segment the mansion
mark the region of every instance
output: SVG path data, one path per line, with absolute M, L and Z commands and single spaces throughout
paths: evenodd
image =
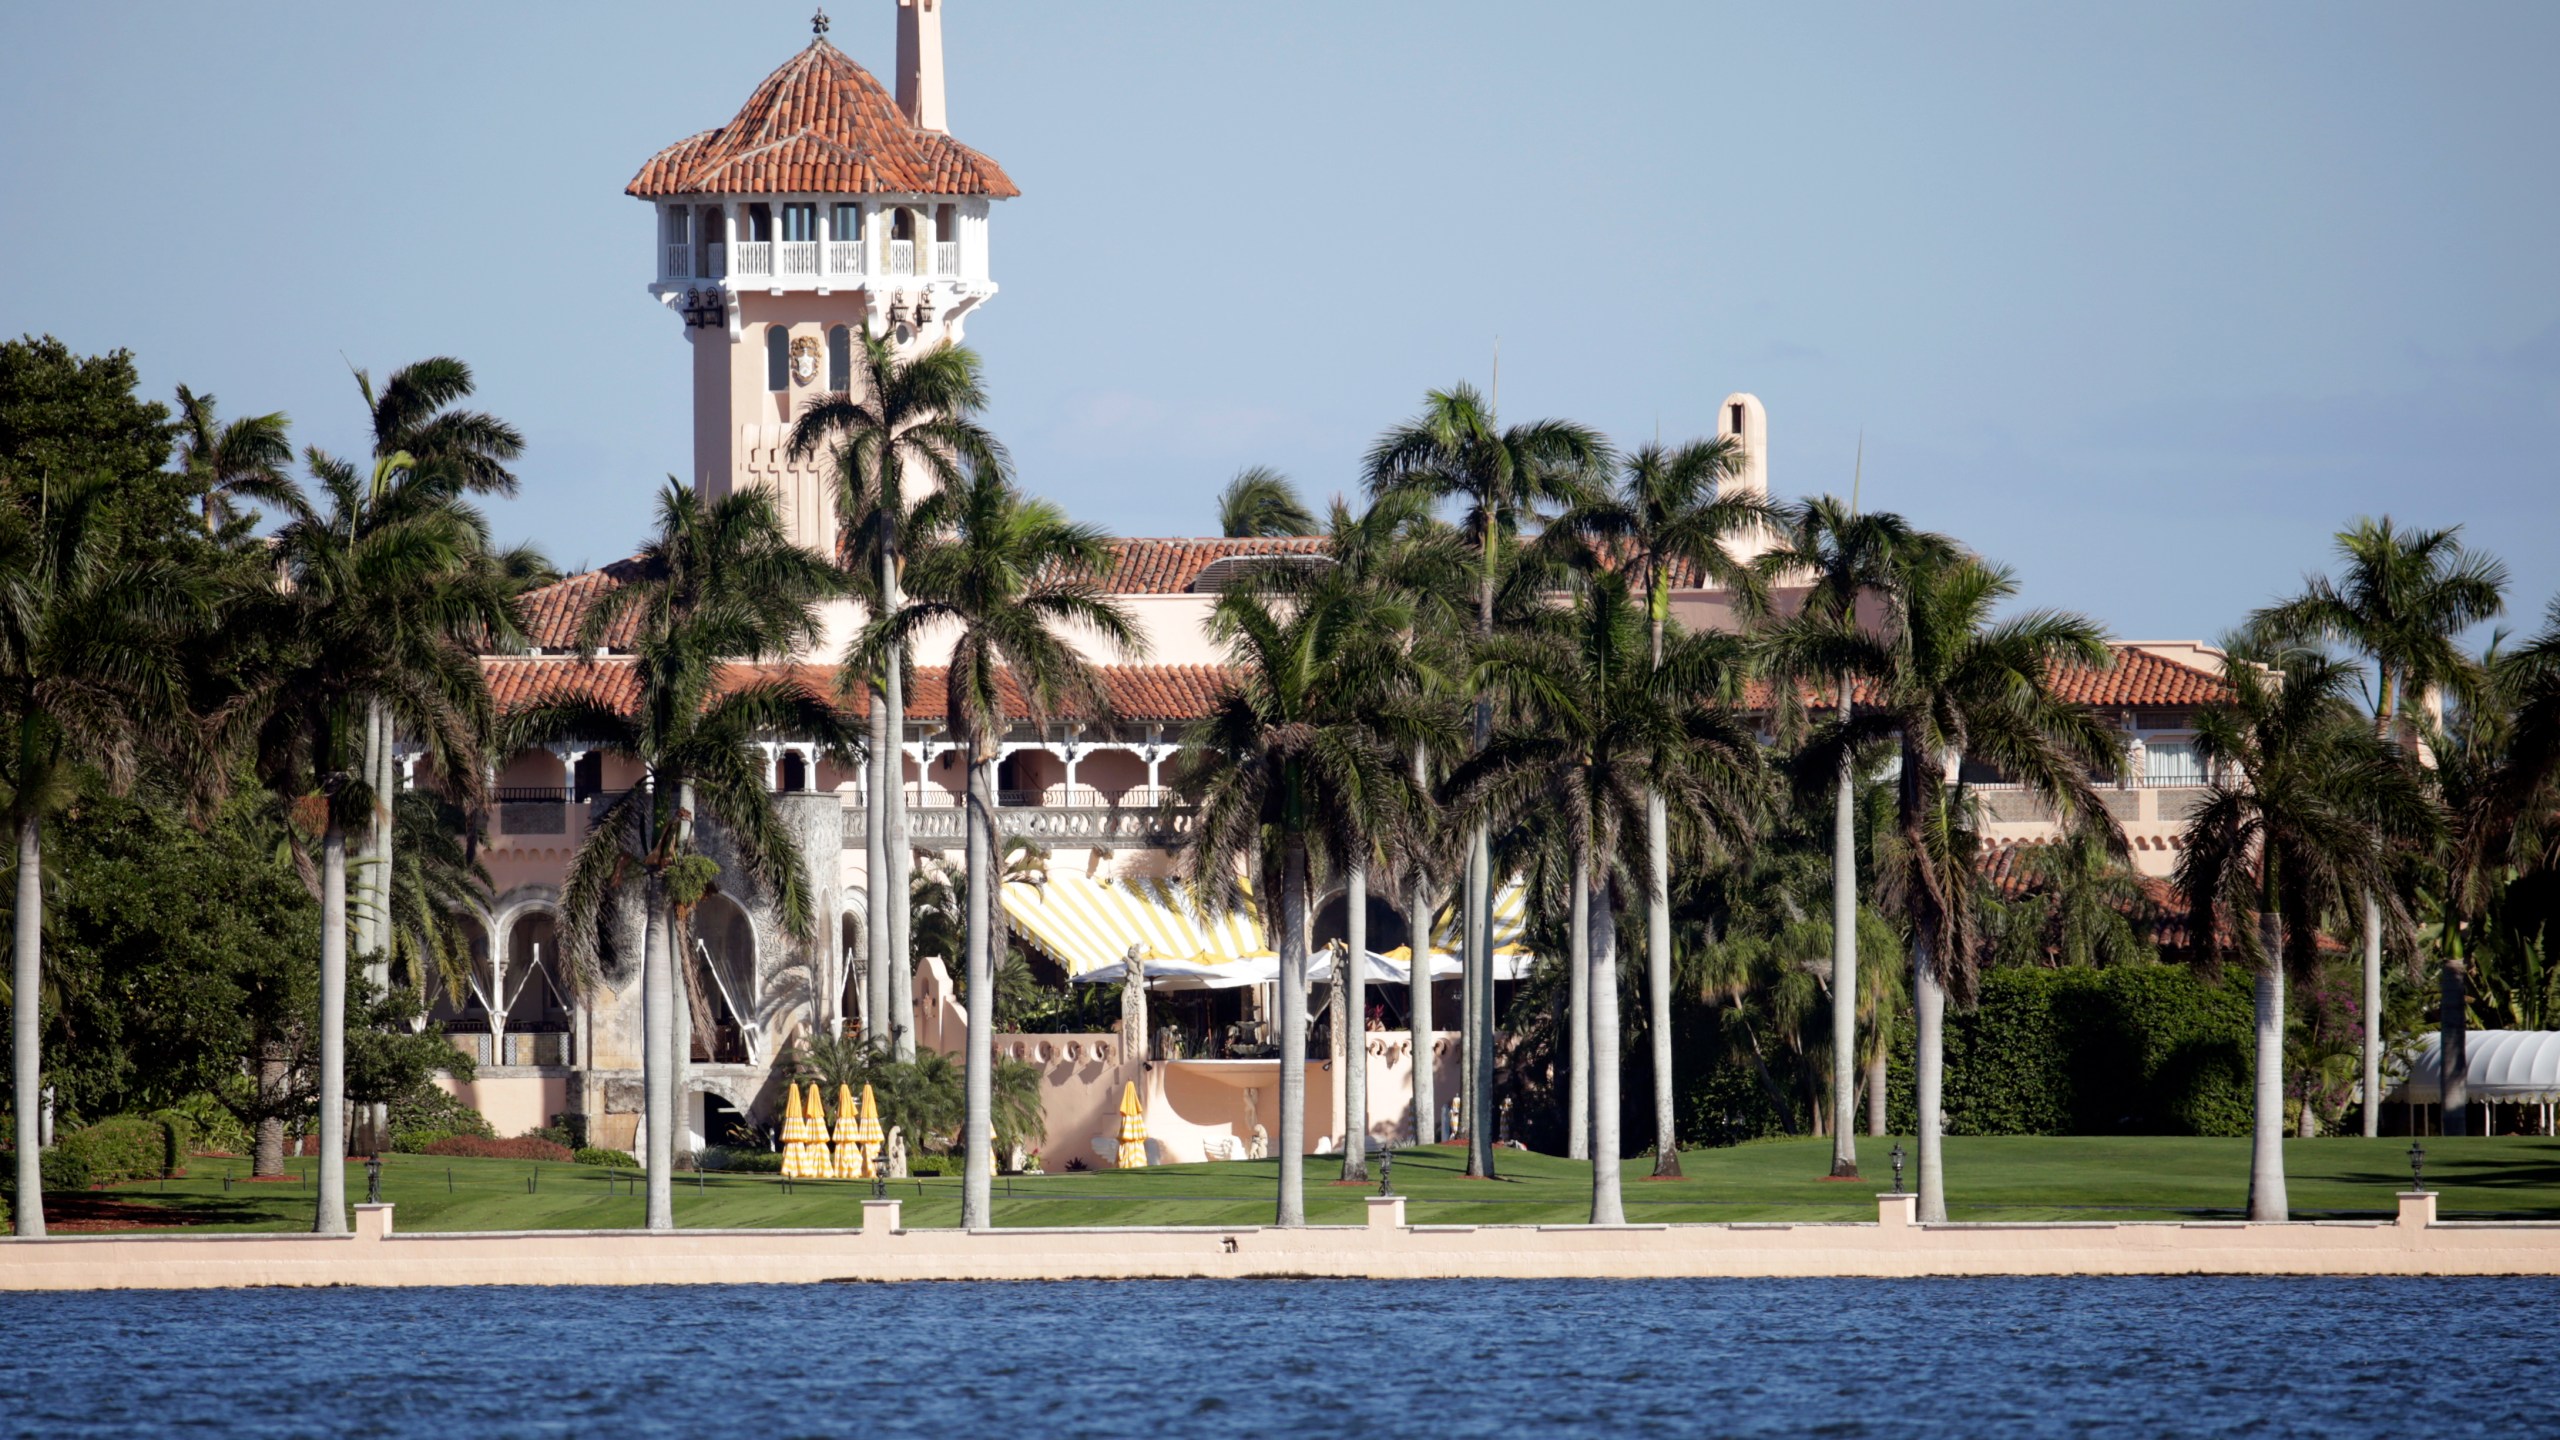
M 899 0 L 894 92 L 819 34 L 757 87 L 733 118 L 649 157 L 626 188 L 653 211 L 651 294 L 692 349 L 693 484 L 708 498 L 751 485 L 771 491 L 796 542 L 833 554 L 835 514 L 824 458 L 795 463 L 784 446 L 793 420 L 812 398 L 845 388 L 861 327 L 919 348 L 951 342 L 996 294 L 989 240 L 994 210 L 1020 193 L 1003 169 L 947 131 L 939 0 Z M 1071 980 L 1140 953 L 1210 977 L 1167 989 L 1155 1026 L 998 1036 L 998 1052 L 1040 1068 L 1048 1116 L 1045 1167 L 1106 1166 L 1123 1084 L 1137 1084 L 1151 1142 L 1174 1162 L 1245 1154 L 1278 1122 L 1270 984 L 1216 984 L 1219 965 L 1246 967 L 1267 947 L 1252 916 L 1197 916 L 1173 879 L 1186 818 L 1164 789 L 1182 732 L 1210 709 L 1227 680 L 1205 624 L 1218 595 L 1241 571 L 1279 559 L 1323 564 L 1323 540 L 1126 538 L 1107 581 L 1146 635 L 1145 664 L 1098 651 L 1111 703 L 1107 722 L 1018 727 L 1001 748 L 1002 831 L 1037 846 L 1039 873 L 1006 884 L 1002 899 L 1017 942 L 1045 978 Z M 581 996 L 563 982 L 555 924 L 564 878 L 592 814 L 639 779 L 621 760 L 570 743 L 508 757 L 498 766 L 482 858 L 493 881 L 471 993 L 439 1000 L 436 1019 L 480 1067 L 456 1089 L 508 1134 L 580 1114 L 594 1144 L 636 1149 L 643 1098 L 637 944 L 608 945 L 601 985 Z M 731 866 L 695 915 L 679 970 L 691 992 L 677 1149 L 726 1143 L 735 1125 L 773 1120 L 790 1047 L 808 1033 L 879 1033 L 866 998 L 865 771 L 841 766 L 799 736 L 765 742 L 767 781 L 803 852 L 820 922 L 813 940 L 788 935 L 763 888 Z M 2115 665 L 2065 675 L 2067 694 L 2117 723 L 2128 757 L 2107 799 L 2144 874 L 2161 877 L 2206 780 L 2191 743 L 2195 709 L 2224 695 L 2218 652 L 2195 642 L 2119 644 Z M 1374 1016 L 1323 1025 L 1307 1068 L 1310 1147 L 1340 1147 L 1339 1066 L 1366 1065 L 1372 1142 L 1413 1138 L 1413 1067 L 1434 1065 L 1436 1095 L 1456 1095 L 1457 1036 L 1448 1028 L 1417 1058 L 1394 986 L 1373 983 Z M 529 595 L 527 646 L 482 660 L 501 712 L 562 694 L 629 695 L 627 635 L 581 654 L 576 639 L 589 605 L 634 573 L 626 560 Z M 964 771 L 943 728 L 943 643 L 920 648 L 907 707 L 903 789 L 919 871 L 959 861 Z M 963 1029 L 946 967 L 918 937 L 914 1028 L 920 1045 L 957 1053 Z M 1768 420 L 1757 398 L 1736 393 L 1715 404 L 1714 433 L 1739 436 L 1750 460 L 1740 485 L 1768 492 Z M 1980 786 L 1990 837 L 2011 846 L 2056 834 L 2053 817 L 1995 780 Z M 821 643 L 793 663 L 830 668 L 864 618 L 850 600 L 833 603 Z M 1521 973 L 1523 920 L 1516 890 L 1497 904 L 1499 978 Z M 1734 623 L 1724 595 L 1696 587 L 1674 595 L 1675 614 L 1692 628 Z M 1373 896 L 1366 934 L 1376 952 L 1410 945 L 1403 915 Z M 1312 941 L 1320 949 L 1345 935 L 1341 897 L 1317 904 Z M 1454 1025 L 1455 981 L 1433 1010 Z

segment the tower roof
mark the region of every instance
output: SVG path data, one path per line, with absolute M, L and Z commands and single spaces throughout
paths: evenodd
M 1020 190 L 994 161 L 947 135 L 917 127 L 875 78 L 821 36 L 766 78 L 730 122 L 670 146 L 649 160 L 625 189 L 627 194 L 644 198 L 694 194 L 861 193 L 1014 197 Z

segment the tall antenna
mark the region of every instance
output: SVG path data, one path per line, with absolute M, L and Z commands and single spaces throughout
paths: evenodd
M 1856 458 L 1853 468 L 1853 487 L 1851 512 L 1854 517 L 1859 513 L 1862 478 L 1863 454 L 1863 430 L 1861 429 L 1858 438 Z
M 1495 417 L 1499 416 L 1499 387 L 1501 344 L 1501 338 L 1498 334 L 1494 339 L 1490 407 Z

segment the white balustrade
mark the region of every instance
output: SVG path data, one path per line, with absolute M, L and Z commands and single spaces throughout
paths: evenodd
M 785 242 L 780 246 L 781 274 L 796 276 L 816 274 L 818 265 L 818 241 Z
M 726 244 L 714 241 L 706 244 L 703 248 L 702 278 L 723 278 L 727 275 Z
M 773 242 L 741 241 L 736 246 L 735 272 L 741 275 L 756 276 L 769 276 L 773 274 Z
M 859 275 L 863 270 L 861 242 L 856 241 L 835 241 L 828 244 L 828 268 L 830 273 L 841 275 Z
M 887 272 L 892 275 L 912 275 L 916 273 L 916 242 L 909 240 L 891 240 L 888 245 Z
M 691 276 L 692 271 L 692 248 L 688 242 L 669 242 L 666 247 L 664 274 L 671 277 Z
M 934 252 L 934 275 L 955 275 L 959 273 L 960 256 L 960 245 L 952 240 L 935 243 Z

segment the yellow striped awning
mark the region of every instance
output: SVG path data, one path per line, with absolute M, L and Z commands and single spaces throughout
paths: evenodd
M 1124 961 L 1132 944 L 1139 947 L 1142 958 L 1214 964 L 1229 962 L 1267 950 L 1260 925 L 1248 910 L 1239 909 L 1205 915 L 1195 914 L 1182 881 L 1161 877 L 1092 880 L 1075 874 L 1055 874 L 1042 883 L 1016 881 L 1005 884 L 1001 897 L 1008 919 L 1066 967 L 1071 977 Z
M 1527 894 L 1525 885 L 1514 884 L 1501 887 L 1495 898 L 1492 943 L 1496 954 L 1520 949 L 1526 927 Z M 1458 900 L 1453 897 L 1441 911 L 1434 924 L 1434 948 L 1455 953 L 1462 948 Z

